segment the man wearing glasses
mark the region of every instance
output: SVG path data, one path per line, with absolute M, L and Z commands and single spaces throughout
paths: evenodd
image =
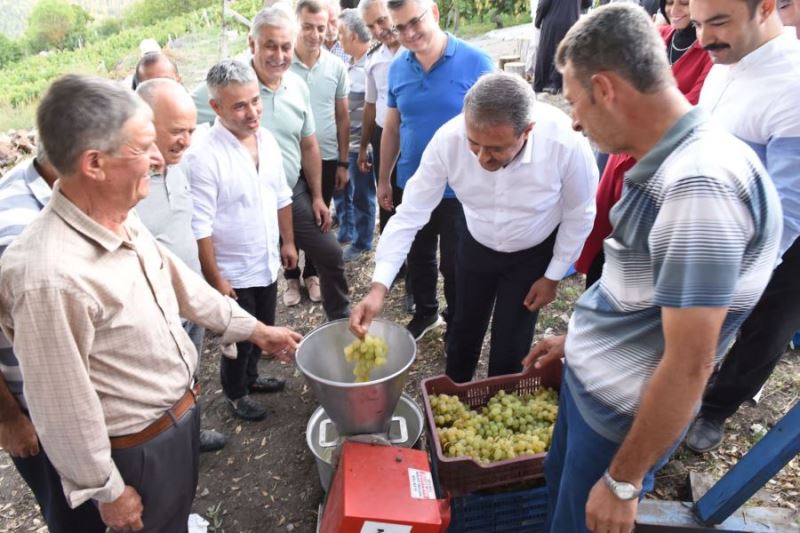
M 439 13 L 437 5 L 430 0 L 388 0 L 387 5 L 400 42 L 406 49 L 396 57 L 389 68 L 387 110 L 381 142 L 378 196 L 380 206 L 387 210 L 393 207 L 390 179 L 392 168 L 397 162 L 397 186 L 402 189 L 418 167 L 424 150 L 438 128 L 462 111 L 464 96 L 481 75 L 494 69 L 494 64 L 486 53 L 442 30 L 438 27 Z M 452 189 L 447 187 L 441 202 L 432 212 L 429 220 L 417 234 L 408 256 L 409 280 L 417 310 L 407 327 L 417 340 L 428 331 L 442 324 L 438 311 L 436 246 L 438 239 L 446 302 L 449 313 L 445 311 L 446 321 L 455 308 L 455 252 L 459 234 L 463 225 L 463 210 Z

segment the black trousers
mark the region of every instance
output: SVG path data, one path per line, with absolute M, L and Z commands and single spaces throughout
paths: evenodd
M 179 419 L 176 424 L 147 442 L 135 447 L 123 449 L 112 449 L 112 457 L 125 483 L 136 489 L 142 500 L 144 510 L 142 518 L 144 525 L 143 533 L 185 533 L 198 481 L 199 471 L 199 432 L 201 415 L 200 406 L 196 404 Z
M 794 333 L 800 330 L 800 239 L 797 239 L 784 254 L 781 263 L 775 270 L 763 294 L 748 318 L 743 322 L 736 341 L 711 380 L 703 401 L 700 415 L 719 420 L 726 419 L 735 413 L 741 404 L 750 399 L 762 388 L 785 351 Z
M 237 342 L 237 359 L 232 359 L 222 356 L 220 366 L 221 384 L 226 397 L 232 400 L 239 399 L 247 394 L 249 385 L 253 384 L 258 377 L 258 363 L 261 357 L 261 349 L 248 341 Z M 260 321 L 268 325 L 275 325 L 275 320 L 277 289 L 277 282 L 265 287 L 235 288 L 237 295 L 237 303 L 246 311 L 254 316 Z
M 586 275 L 585 288 L 587 289 L 600 279 L 605 261 L 604 251 L 600 250 L 590 266 Z
M 36 456 L 25 458 L 11 457 L 20 475 L 32 490 L 48 528 L 51 533 L 105 533 L 106 527 L 101 518 L 97 507 L 91 502 L 86 502 L 74 509 L 69 506 L 63 491 L 60 478 L 40 444 L 40 451 Z
M 430 220 L 416 235 L 407 257 L 408 271 L 408 278 L 416 307 L 416 316 L 429 316 L 438 312 L 437 283 L 438 279 L 437 266 L 437 242 L 440 256 L 438 271 L 442 273 L 447 311 L 444 318 L 449 322 L 456 305 L 456 251 L 461 235 L 467 231 L 461 202 L 454 198 L 444 198 L 432 212 Z
M 319 274 L 323 308 L 328 319 L 332 320 L 349 316 L 348 286 L 345 276 L 345 270 L 341 247 L 333 231 L 323 233 L 316 224 L 307 183 L 302 175 L 294 187 L 292 209 L 294 235 L 297 248 L 305 251 L 307 266 L 310 261 L 315 265 L 313 275 Z M 298 279 L 300 275 L 299 268 L 285 272 L 286 279 Z M 308 266 L 303 277 L 308 277 Z
M 380 155 L 381 139 L 383 128 L 376 124 L 374 128 L 371 140 L 371 144 L 373 149 L 373 167 L 375 170 L 374 174 L 377 182 L 378 179 L 380 166 Z M 401 203 L 403 190 L 397 186 L 396 176 L 396 166 L 392 169 L 390 181 L 392 186 L 393 196 L 393 203 L 395 208 Z M 384 210 L 379 204 L 379 228 L 381 234 L 389 220 L 394 213 L 394 209 L 390 210 Z
M 335 187 L 335 183 L 337 167 L 337 160 L 322 160 L 322 184 L 322 197 L 326 206 L 330 207 Z M 313 261 L 306 253 L 306 258 L 302 274 L 303 279 L 319 275 Z M 300 266 L 284 273 L 286 279 L 300 279 Z M 301 169 L 300 179 L 305 181 L 305 177 Z M 298 254 L 301 248 L 298 245 Z
M 543 276 L 551 260 L 556 235 L 555 231 L 543 242 L 529 249 L 510 253 L 499 252 L 486 247 L 476 240 L 465 230 L 458 248 L 456 282 L 457 297 L 451 332 L 448 336 L 446 374 L 457 383 L 471 381 L 478 362 L 484 337 L 494 308 L 491 336 L 488 376 L 494 376 L 520 372 L 522 359 L 527 355 L 531 346 L 538 313 L 529 311 L 524 307 L 523 302 L 533 283 Z

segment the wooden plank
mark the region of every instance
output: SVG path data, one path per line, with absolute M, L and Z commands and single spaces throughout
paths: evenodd
M 651 500 L 645 500 L 640 503 L 636 522 L 635 533 L 679 533 L 702 532 L 727 533 L 784 533 L 797 530 L 796 522 L 799 513 L 788 509 L 760 507 L 746 507 L 735 512 L 722 523 L 716 526 L 705 526 L 699 522 L 692 510 L 692 504 L 688 502 L 678 502 Z
M 800 451 L 800 402 L 795 404 L 789 412 L 722 478 L 695 504 L 695 513 L 705 525 L 721 524 L 762 487 Z
M 718 480 L 709 473 L 691 471 L 689 474 L 689 481 L 692 498 L 692 501 L 697 502 L 711 489 Z M 763 487 L 754 494 L 750 500 L 750 504 L 756 506 L 762 503 L 766 505 L 772 500 L 772 495 Z

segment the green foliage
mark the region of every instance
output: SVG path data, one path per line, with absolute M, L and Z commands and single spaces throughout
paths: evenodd
M 523 17 L 530 12 L 530 0 L 438 0 L 438 4 L 442 20 L 446 23 L 449 14 L 451 20 L 457 12 L 459 20 L 474 21 L 481 23 L 487 20 L 494 22 L 500 28 L 508 15 L 514 19 Z
M 0 110 L 4 106 L 19 107 L 35 102 L 42 94 L 53 80 L 67 73 L 88 73 L 108 77 L 122 77 L 129 72 L 117 73 L 116 69 L 128 58 L 138 56 L 138 44 L 145 38 L 154 38 L 163 46 L 172 38 L 210 26 L 218 24 L 220 16 L 219 10 L 199 10 L 188 14 L 167 19 L 147 27 L 127 29 L 106 39 L 93 42 L 82 48 L 70 51 L 58 51 L 43 55 L 29 56 L 0 70 Z
M 139 26 L 144 26 L 153 24 L 171 17 L 178 16 L 185 13 L 189 13 L 201 8 L 209 7 L 218 2 L 217 0 L 138 0 L 126 10 L 124 18 L 124 23 L 126 27 Z
M 0 33 L 0 68 L 6 65 L 19 60 L 24 54 L 22 47 L 17 42 L 13 41 L 4 35 Z
M 26 36 L 34 53 L 42 50 L 72 48 L 81 44 L 85 39 L 85 34 L 88 23 L 92 20 L 88 12 L 79 6 L 70 4 L 65 0 L 39 0 L 30 15 Z

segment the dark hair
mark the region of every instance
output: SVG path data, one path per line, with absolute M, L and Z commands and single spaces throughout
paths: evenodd
M 143 70 L 159 63 L 160 62 L 165 60 L 169 62 L 177 76 L 178 72 L 178 68 L 177 65 L 172 58 L 161 52 L 148 52 L 141 57 L 136 66 L 132 82 L 132 89 L 135 91 L 140 83 L 142 82 L 141 77 Z

